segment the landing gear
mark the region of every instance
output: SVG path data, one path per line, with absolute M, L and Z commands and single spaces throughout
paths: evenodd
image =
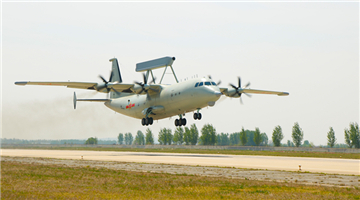
M 187 121 L 185 120 L 187 119 L 183 118 L 182 117 L 180 114 L 180 119 L 176 119 L 175 122 L 175 126 L 185 126 Z
M 153 123 L 153 119 L 151 116 L 150 118 L 146 117 L 147 118 L 142 118 L 142 121 L 141 122 L 143 126 L 146 126 L 154 124 Z
M 202 116 L 201 113 L 194 113 L 194 116 L 193 116 L 195 120 L 201 120 Z
M 201 120 L 202 116 L 200 112 L 199 114 L 200 108 L 198 108 L 196 113 L 194 113 L 193 118 L 196 120 Z

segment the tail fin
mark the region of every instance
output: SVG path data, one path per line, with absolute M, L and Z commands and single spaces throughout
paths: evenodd
M 111 77 L 109 81 L 110 82 L 117 82 L 122 83 L 122 80 L 120 71 L 117 59 L 115 58 L 113 58 L 108 61 L 112 62 L 112 66 Z
M 117 82 L 122 83 L 122 80 L 120 70 L 117 59 L 115 58 L 113 58 L 108 61 L 112 62 L 112 66 L 111 75 L 109 81 L 110 82 Z M 121 96 L 121 92 L 120 94 L 112 91 L 110 93 L 110 97 L 111 99 L 120 97 Z

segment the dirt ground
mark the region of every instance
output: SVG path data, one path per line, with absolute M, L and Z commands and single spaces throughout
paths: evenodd
M 220 177 L 239 179 L 244 179 L 266 181 L 286 182 L 310 185 L 335 186 L 340 187 L 360 187 L 360 176 L 314 173 L 296 172 L 261 170 L 230 168 L 212 167 L 194 166 L 159 164 L 137 163 L 131 163 L 108 161 L 73 160 L 67 159 L 38 158 L 24 157 L 12 157 L 2 156 L 0 161 L 13 161 L 27 163 L 50 164 L 61 165 L 69 167 L 84 167 L 105 168 L 117 170 L 138 171 L 142 172 L 157 173 L 182 174 L 205 176 Z

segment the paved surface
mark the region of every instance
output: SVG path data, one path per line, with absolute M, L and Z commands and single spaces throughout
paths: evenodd
M 267 181 L 273 181 L 293 184 L 314 185 L 336 187 L 359 187 L 360 183 L 360 176 L 315 173 L 294 172 L 263 170 L 242 169 L 236 168 L 213 167 L 199 166 L 180 165 L 158 164 L 149 164 L 128 162 L 106 161 L 83 160 L 67 159 L 42 158 L 26 157 L 2 157 L 2 162 L 19 162 L 23 164 L 29 164 L 34 165 L 38 164 L 43 165 L 58 165 L 64 168 L 64 166 L 74 168 L 81 167 L 104 168 L 116 170 L 137 171 L 137 172 L 156 173 L 183 174 L 200 176 L 217 177 L 222 177 L 236 179 Z
M 16 149 L 1 149 L 1 155 L 4 156 L 31 157 L 41 157 L 67 159 L 80 159 L 83 157 L 84 160 L 111 161 L 130 162 L 153 163 L 175 164 L 182 165 L 234 167 L 239 168 L 245 168 L 292 171 L 298 171 L 300 164 L 303 171 L 323 173 L 340 174 L 360 175 L 360 160 L 350 159 L 338 159 L 316 158 L 284 157 L 260 156 L 230 155 L 200 154 L 158 153 L 130 152 L 98 151 L 87 151 L 65 150 L 38 150 Z

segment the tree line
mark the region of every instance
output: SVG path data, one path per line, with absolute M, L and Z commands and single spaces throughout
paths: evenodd
M 215 128 L 213 125 L 209 124 L 204 125 L 200 131 L 201 135 L 199 135 L 199 131 L 194 123 L 189 127 L 191 128 L 185 127 L 186 128 L 178 127 L 176 128 L 173 134 L 171 129 L 165 128 L 161 129 L 158 135 L 158 141 L 160 145 L 212 145 L 225 146 L 229 145 L 258 146 L 265 146 L 269 145 L 269 140 L 266 133 L 261 133 L 260 129 L 256 127 L 255 130 L 245 130 L 243 127 L 240 132 L 230 133 L 217 133 Z M 311 147 L 315 146 L 306 139 L 303 143 L 304 133 L 297 121 L 292 128 L 292 141 L 288 140 L 285 144 L 280 143 L 284 139 L 281 126 L 277 126 L 273 129 L 272 138 L 272 145 L 277 147 L 281 146 L 296 147 Z M 148 128 L 144 134 L 140 131 L 138 131 L 134 139 L 131 133 L 119 134 L 118 137 L 118 143 L 130 145 L 132 144 L 139 145 L 154 145 L 154 137 L 152 131 Z M 358 123 L 350 123 L 350 128 L 344 130 L 345 134 L 345 141 L 348 148 L 360 148 L 360 137 Z M 335 132 L 331 126 L 329 131 L 327 134 L 327 143 L 328 147 L 345 147 L 343 144 L 336 144 Z

